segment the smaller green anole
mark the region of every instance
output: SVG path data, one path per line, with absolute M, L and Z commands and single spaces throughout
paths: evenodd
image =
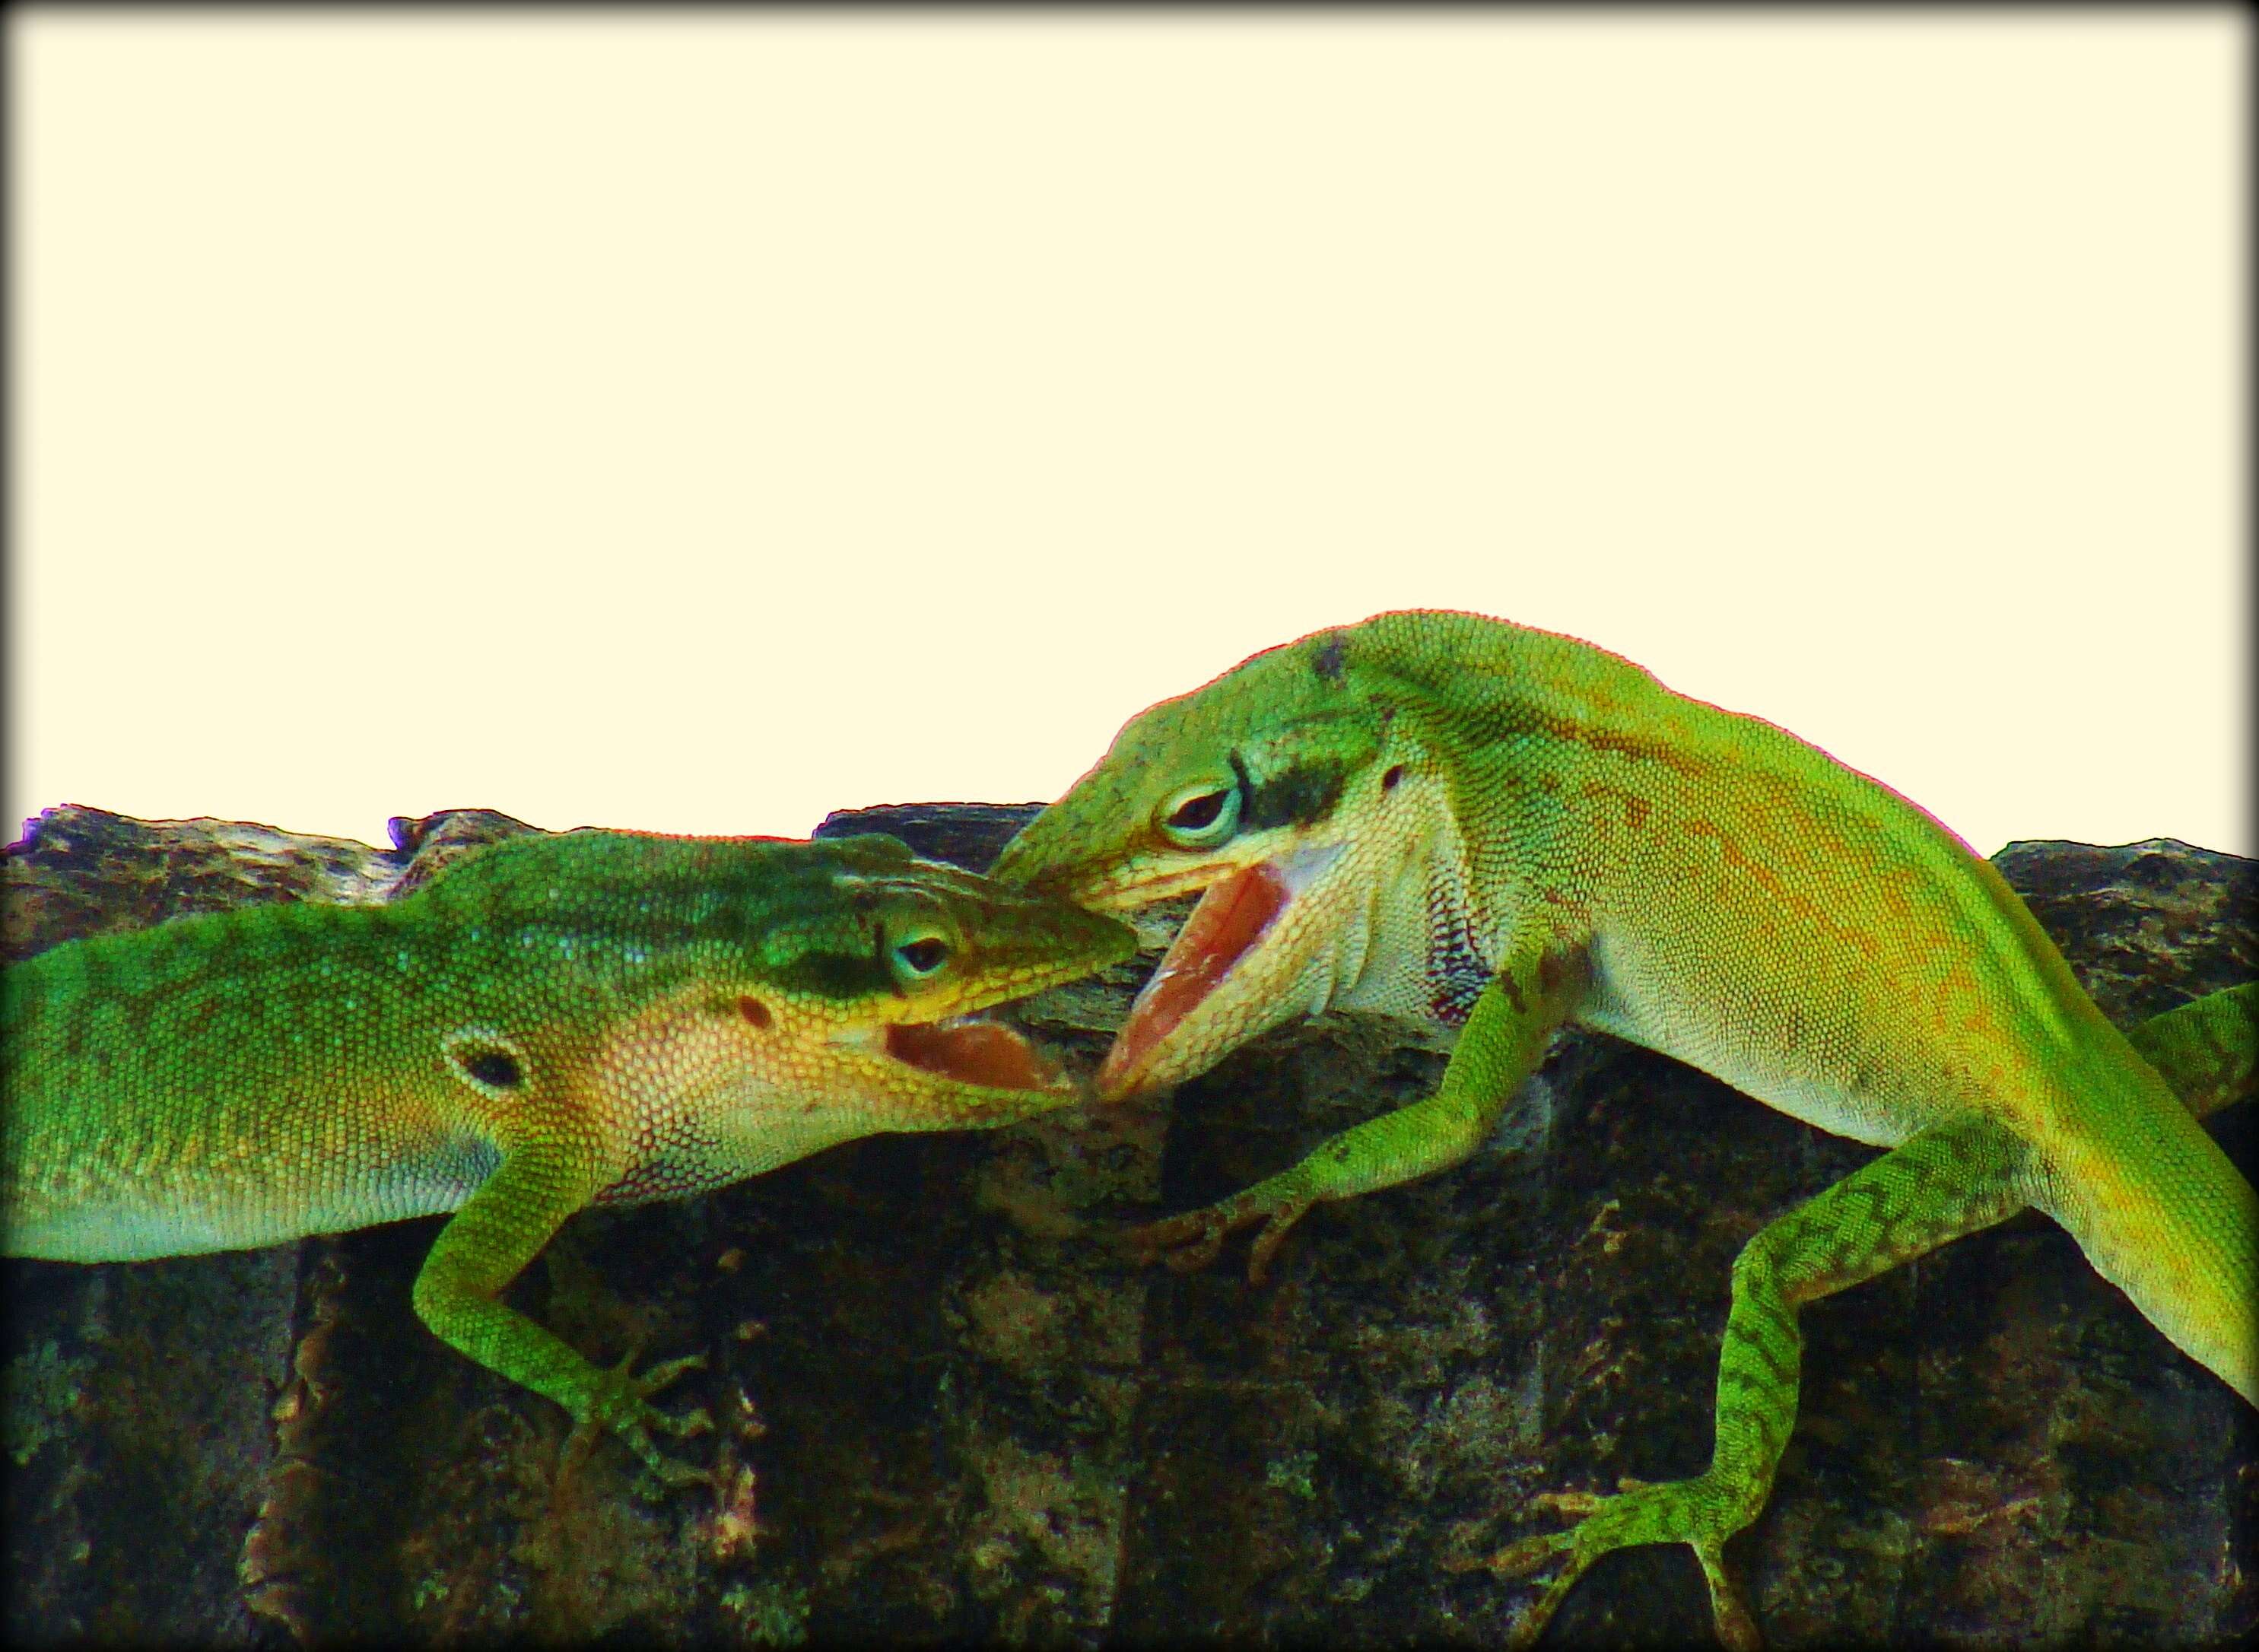
M 1457 1044 L 1435 1095 L 1348 1130 L 1255 1187 L 1142 1231 L 1177 1266 L 1204 1265 L 1232 1229 L 1254 1225 L 1253 1275 L 1308 1210 L 1452 1166 L 1475 1150 L 1565 1026 L 1599 1029 L 1685 1061 L 1803 1121 L 1892 1150 L 1759 1232 L 1737 1259 L 1718 1378 L 1713 1463 L 1702 1475 L 1593 1500 L 1578 1526 L 1519 1542 L 1490 1563 L 1502 1574 L 1564 1561 L 1521 1627 L 1532 1637 L 1590 1564 L 1615 1548 L 1686 1542 L 1703 1567 L 1721 1638 L 1749 1646 L 1757 1628 L 1723 1570 L 1721 1547 L 1763 1508 L 1798 1410 L 1801 1307 L 2034 1206 L 2055 1219 L 2175 1347 L 2259 1404 L 2259 1198 L 2195 1117 L 2251 1088 L 2259 985 L 2214 994 L 2126 1035 L 2107 1022 L 2031 914 L 1994 869 L 1908 801 L 1773 725 L 1673 693 L 1631 662 L 1575 639 L 1461 612 L 1386 614 L 1277 648 L 1131 720 L 1094 769 L 1012 841 L 993 871 L 997 879 L 1114 911 L 1203 892 L 1100 1069 L 1099 1094 L 1117 1098 L 1181 1082 L 1265 1030 L 1337 1005 L 1456 1028 Z
M 6 1254 L 90 1264 L 247 1248 L 424 1214 L 451 1212 L 416 1280 L 414 1304 L 428 1327 L 466 1356 L 562 1405 L 581 1428 L 615 1431 L 663 1478 L 701 1478 L 659 1451 L 649 1433 L 694 1430 L 647 1402 L 698 1359 L 605 1371 L 497 1298 L 574 1211 L 713 1190 L 861 1135 L 1000 1126 L 1072 1101 L 1078 1089 L 1010 1028 L 966 1016 L 1120 961 L 1135 950 L 1130 928 L 1057 901 L 1005 890 L 876 835 L 813 843 L 585 832 L 513 837 L 452 863 L 428 885 L 386 906 L 276 905 L 174 920 L 139 933 L 68 942 L 0 973 L 0 1233 Z

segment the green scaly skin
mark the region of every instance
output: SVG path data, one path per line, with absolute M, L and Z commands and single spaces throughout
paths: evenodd
M 992 876 L 1110 911 L 1206 890 L 1100 1070 L 1099 1094 L 1116 1098 L 1182 1081 L 1269 1028 L 1336 1005 L 1459 1026 L 1457 1043 L 1436 1095 L 1336 1136 L 1292 1168 L 1213 1207 L 1149 1225 L 1137 1236 L 1179 1267 L 1210 1262 L 1229 1230 L 1259 1223 L 1250 1271 L 1258 1279 L 1286 1230 L 1310 1207 L 1450 1167 L 1474 1150 L 1564 1026 L 1593 1027 L 1684 1060 L 1804 1121 L 1892 1150 L 1758 1234 L 1738 1257 L 1719 1371 L 1713 1463 L 1702 1476 L 1593 1500 L 1579 1525 L 1509 1548 L 1489 1563 L 1501 1574 L 1566 1556 L 1520 1632 L 1530 1640 L 1595 1558 L 1635 1543 L 1685 1542 L 1703 1564 L 1721 1639 L 1751 1646 L 1757 1634 L 1722 1570 L 1721 1546 L 1761 1510 L 1797 1410 L 1800 1307 L 2032 1205 L 2051 1215 L 2173 1344 L 2259 1403 L 2259 1200 L 2195 1118 L 2252 1089 L 2255 987 L 2215 994 L 2122 1035 L 2081 990 L 2051 941 L 1995 871 L 1918 807 L 1772 725 L 1674 694 L 1627 660 L 1573 639 L 1467 614 L 1409 611 L 1301 638 L 1133 719 L 1093 771 L 1009 844 Z
M 1077 1089 L 1004 1026 L 956 1018 L 1093 972 L 1135 951 L 1129 928 L 1059 901 L 1007 891 L 877 836 L 817 843 L 579 832 L 508 839 L 445 869 L 426 887 L 385 907 L 279 905 L 180 919 L 137 934 L 72 941 L 0 974 L 0 1231 L 7 1254 L 78 1262 L 118 1261 L 253 1247 L 419 1215 L 453 1211 L 417 1276 L 413 1301 L 424 1321 L 453 1348 L 564 1406 L 583 1430 L 611 1429 L 666 1479 L 701 1478 L 657 1450 L 649 1431 L 692 1432 L 646 1400 L 697 1360 L 607 1371 L 496 1299 L 568 1216 L 588 1205 L 638 1203 L 715 1189 L 865 1134 L 999 1126 L 1074 1100 Z

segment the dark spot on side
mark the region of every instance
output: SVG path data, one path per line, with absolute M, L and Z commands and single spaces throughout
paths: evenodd
M 1343 644 L 1338 632 L 1329 636 L 1318 650 L 1314 658 L 1315 668 L 1320 678 L 1329 683 L 1339 684 L 1343 675 Z
M 1400 764 L 1391 766 L 1384 774 L 1381 780 L 1381 787 L 1384 791 L 1393 790 L 1403 779 L 1405 773 L 1405 766 Z
M 1527 1003 L 1517 984 L 1510 972 L 1501 972 L 1497 978 L 1502 993 L 1518 1015 L 1526 1015 L 1528 1012 Z
M 1327 817 L 1338 803 L 1348 781 L 1345 769 L 1337 763 L 1312 762 L 1286 771 L 1246 793 L 1242 823 L 1245 830 L 1262 830 L 1286 824 L 1310 824 Z
M 773 1024 L 773 1015 L 765 1003 L 751 995 L 738 997 L 737 1003 L 738 1011 L 744 1020 L 758 1030 L 767 1030 Z
M 1539 989 L 1550 998 L 1557 996 L 1583 975 L 1587 960 L 1580 947 L 1569 950 L 1548 951 L 1541 956 L 1536 967 Z
M 467 1053 L 459 1057 L 460 1066 L 466 1074 L 479 1083 L 490 1088 L 509 1089 L 518 1087 L 523 1083 L 523 1075 L 517 1061 L 508 1052 L 496 1050 L 482 1050 Z

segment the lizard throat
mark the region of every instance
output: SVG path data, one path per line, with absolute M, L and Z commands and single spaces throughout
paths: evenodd
M 1040 1062 L 1028 1043 L 1009 1029 L 994 1022 L 964 1021 L 949 1022 L 894 1023 L 885 1029 L 884 1047 L 890 1058 L 931 1075 L 958 1083 L 988 1088 L 1023 1091 L 1045 1091 L 1055 1086 L 1058 1076 Z
M 1139 993 L 1096 1079 L 1099 1094 L 1114 1100 L 1135 1093 L 1144 1068 L 1172 1031 L 1229 976 L 1234 965 L 1262 938 L 1291 901 L 1293 890 L 1275 865 L 1264 862 L 1238 872 L 1209 887 L 1154 973 Z

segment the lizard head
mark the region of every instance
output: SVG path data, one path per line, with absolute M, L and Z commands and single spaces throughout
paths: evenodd
M 1406 718 L 1396 717 L 1377 673 L 1358 668 L 1360 627 L 1323 631 L 1258 655 L 1192 694 L 1155 705 L 1126 725 L 1096 766 L 1010 843 L 991 874 L 999 881 L 1114 911 L 1203 890 L 1205 894 L 1135 1004 L 1097 1078 L 1099 1095 L 1113 1100 L 1191 1078 L 1258 1033 L 1323 1007 L 1358 976 L 1378 891 L 1397 871 L 1439 784 Z
M 897 838 L 873 835 L 806 846 L 830 871 L 814 894 L 771 916 L 750 945 L 752 981 L 737 1006 L 745 1021 L 781 1040 L 777 1057 L 804 1068 L 807 1090 L 859 1095 L 886 1107 L 888 1129 L 965 1128 L 1007 1122 L 1072 1100 L 1078 1087 L 1014 1028 L 976 1017 L 987 1008 L 1084 976 L 1134 953 L 1135 933 L 1123 923 L 1053 898 L 1003 888 L 955 867 L 916 859 Z
M 994 1127 L 1073 1101 L 1081 1089 L 1014 1028 L 977 1018 L 987 1008 L 1081 977 L 1135 953 L 1135 931 L 1112 918 L 916 858 L 899 839 L 873 836 L 813 842 L 574 831 L 510 838 L 449 869 L 407 901 L 449 910 L 444 931 L 477 1013 L 449 1033 L 444 1051 L 459 1080 L 512 1116 L 526 1113 L 562 1072 L 585 1072 L 587 1091 L 629 1121 L 628 1177 L 602 1196 L 622 1203 L 728 1183 L 852 1137 L 878 1133 Z

